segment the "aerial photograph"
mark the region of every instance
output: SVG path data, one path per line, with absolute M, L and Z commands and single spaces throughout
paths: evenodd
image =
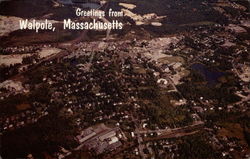
M 0 0 L 0 159 L 250 159 L 250 0 Z

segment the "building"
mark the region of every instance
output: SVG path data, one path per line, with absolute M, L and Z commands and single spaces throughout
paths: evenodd
M 101 124 L 94 127 L 90 127 L 86 129 L 83 130 L 80 134 L 76 136 L 76 139 L 80 145 L 77 149 L 79 149 L 83 147 L 92 152 L 93 152 L 94 155 L 99 155 L 108 152 L 112 151 L 122 146 L 122 142 L 121 141 L 126 139 L 119 127 L 113 128 L 109 128 L 104 125 L 105 124 Z

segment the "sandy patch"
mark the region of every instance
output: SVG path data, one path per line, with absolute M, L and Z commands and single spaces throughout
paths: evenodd
M 0 84 L 0 88 L 4 88 L 8 90 L 9 91 L 13 92 L 13 91 L 17 93 L 20 92 L 27 92 L 22 85 L 23 84 L 19 81 L 5 80 L 7 81 L 5 81 L 1 83 Z
M 22 110 L 20 111 L 26 110 L 30 108 L 31 108 L 30 104 L 24 103 L 22 104 L 20 104 L 16 106 L 17 111 L 18 110 Z
M 149 47 L 155 49 L 164 49 L 168 48 L 171 43 L 174 44 L 178 43 L 180 40 L 179 38 L 175 37 L 166 37 L 162 38 L 158 38 L 154 39 L 149 42 Z
M 18 21 L 23 20 L 22 18 L 11 16 L 1 16 L 0 14 L 0 36 L 8 36 L 8 34 L 12 32 L 20 29 L 20 22 Z M 53 20 L 48 20 L 48 22 L 53 23 L 51 24 L 58 23 L 60 22 Z M 44 22 L 44 20 L 36 20 L 36 22 Z M 29 19 L 29 21 L 31 21 L 34 19 Z
M 155 50 L 157 51 L 145 53 L 145 56 L 149 57 L 151 60 L 156 61 L 161 58 L 163 58 L 167 56 L 168 55 L 164 54 L 162 50 Z
M 231 1 L 225 0 L 227 1 L 223 0 L 219 0 L 216 4 L 216 6 L 223 7 L 228 7 L 238 9 L 243 11 L 247 10 L 247 8 L 239 4 L 230 2 Z
M 180 80 L 184 77 L 187 77 L 188 76 L 190 72 L 184 68 L 183 67 L 179 68 L 182 70 L 176 73 L 178 74 L 176 74 L 170 77 L 174 83 L 176 85 L 180 84 Z
M 212 8 L 222 14 L 226 12 L 225 11 L 223 8 L 219 7 L 214 7 Z
M 14 54 L 10 55 L 0 55 L 0 65 L 4 65 L 8 66 L 12 64 L 12 65 L 16 64 L 20 64 L 22 63 L 22 59 L 25 57 L 32 56 L 32 54 Z M 39 52 L 38 53 L 40 58 L 44 58 L 52 55 L 55 54 L 59 53 L 61 50 L 62 49 L 54 48 L 41 48 L 43 49 Z
M 148 50 L 143 54 L 147 57 L 154 61 L 157 61 L 159 65 L 167 64 L 169 67 L 172 66 L 174 70 L 175 68 L 176 74 L 172 75 L 169 76 L 175 85 L 180 84 L 180 80 L 184 77 L 188 76 L 190 72 L 183 67 L 183 65 L 185 62 L 185 61 L 182 57 L 178 56 L 173 56 L 165 53 L 165 51 L 168 47 L 169 49 L 170 44 L 175 44 L 179 42 L 182 38 L 183 37 L 167 37 L 163 38 L 157 38 L 150 41 L 146 48 Z M 170 72 L 166 70 L 165 72 L 167 73 Z
M 54 15 L 53 13 L 50 13 L 45 15 L 41 18 L 49 18 Z
M 18 30 L 19 30 L 19 20 L 22 20 L 22 18 L 5 16 L 0 16 L 0 36 L 6 36 L 11 32 Z
M 229 24 L 229 26 L 225 27 L 230 30 L 231 30 L 236 33 L 246 33 L 247 32 L 244 28 L 234 24 Z
M 175 106 L 180 106 L 186 104 L 188 102 L 185 100 L 177 100 L 179 101 L 175 100 L 170 100 L 171 104 Z
M 242 73 L 238 76 L 240 77 L 242 81 L 246 82 L 250 82 L 250 67 L 245 65 L 242 67 Z
M 131 9 L 131 10 L 137 7 L 135 6 L 137 5 L 125 3 L 119 3 L 119 5 L 127 9 Z
M 169 56 L 169 55 L 164 54 L 164 50 L 168 48 L 171 43 L 174 44 L 175 44 L 181 40 L 175 37 L 166 37 L 164 38 L 159 38 L 151 40 L 148 45 L 148 48 L 150 48 L 149 53 L 148 51 L 145 55 L 151 59 L 157 61 L 162 58 Z
M 165 64 L 169 64 L 168 65 L 172 64 L 174 68 L 177 68 L 181 66 L 185 61 L 182 57 L 176 56 L 169 56 L 162 58 L 158 59 L 158 62 Z
M 0 65 L 4 65 L 8 66 L 12 64 L 12 65 L 17 64 L 21 64 L 22 62 L 23 57 L 31 56 L 31 54 L 15 54 L 13 55 L 0 55 Z
M 159 26 L 157 27 L 162 26 L 162 23 L 158 22 L 157 22 L 152 22 L 151 25 L 155 26 Z
M 56 8 L 60 7 L 60 3 L 56 2 L 58 1 L 52 0 L 53 4 L 53 7 Z
M 244 20 L 246 21 L 241 21 L 241 25 L 246 27 L 250 28 L 250 20 Z
M 146 25 L 150 24 L 156 26 L 163 25 L 160 22 L 162 19 L 166 17 L 167 16 L 158 16 L 157 14 L 153 13 L 151 13 L 143 15 L 136 14 L 131 11 L 127 9 L 121 9 L 124 13 L 124 15 L 129 17 L 135 21 L 136 25 Z
M 44 58 L 52 55 L 55 54 L 59 53 L 61 50 L 62 49 L 54 48 L 44 48 L 39 52 L 40 58 Z
M 220 46 L 228 48 L 236 45 L 236 44 L 231 42 L 227 40 L 226 40 L 224 44 Z

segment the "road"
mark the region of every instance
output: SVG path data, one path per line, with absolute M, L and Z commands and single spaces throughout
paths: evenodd
M 160 131 L 154 131 L 159 133 L 161 134 L 155 137 L 149 137 L 144 139 L 145 142 L 157 140 L 159 140 L 171 138 L 177 138 L 179 137 L 191 135 L 199 132 L 200 130 L 204 125 L 204 123 L 200 121 L 199 122 L 195 122 L 194 124 L 188 126 L 177 128 Z
M 145 145 L 143 145 L 143 140 L 141 134 L 139 130 L 140 128 L 139 129 L 140 125 L 141 124 L 137 121 L 139 120 L 136 120 L 134 116 L 131 114 L 132 121 L 134 122 L 135 126 L 135 134 L 137 134 L 137 141 L 139 145 L 138 147 L 140 156 L 143 158 L 141 159 L 146 159 L 146 155 L 144 154 L 143 150 L 145 147 Z
M 169 129 L 170 128 L 166 129 L 152 130 L 140 130 L 139 133 L 141 134 L 156 133 L 165 134 L 163 133 L 176 132 L 181 131 L 194 128 L 204 125 L 204 122 L 202 121 L 197 121 L 195 122 L 191 125 L 186 126 L 177 128 Z
M 136 127 L 135 132 L 137 136 L 137 140 L 139 144 L 139 152 L 140 156 L 144 159 L 147 157 L 143 152 L 143 150 L 145 147 L 145 143 L 148 142 L 159 140 L 167 139 L 171 138 L 175 138 L 192 135 L 197 133 L 200 132 L 200 131 L 204 124 L 204 122 L 200 121 L 196 122 L 191 125 L 178 128 L 170 129 L 153 130 L 149 130 L 145 131 L 139 130 L 139 126 L 138 125 L 139 123 L 137 119 L 132 115 L 130 115 L 132 119 L 132 121 L 137 125 L 135 125 Z M 123 152 L 122 150 L 133 148 L 133 147 L 137 145 L 133 144 L 130 144 L 130 145 L 125 146 L 125 148 L 120 150 L 117 152 L 112 153 L 114 156 L 108 155 L 105 157 L 103 158 L 108 159 L 113 158 L 115 155 L 119 155 L 119 153 Z M 147 133 L 151 133 L 154 132 L 161 132 L 162 134 L 158 136 L 154 137 L 144 138 L 143 140 L 142 135 L 142 134 Z

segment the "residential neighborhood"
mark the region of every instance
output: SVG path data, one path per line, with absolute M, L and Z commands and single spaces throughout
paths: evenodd
M 134 0 L 116 1 L 81 1 L 53 0 L 35 1 L 27 0 L 13 1 L 0 1 L 0 20 L 9 21 L 0 25 L 4 33 L 0 38 L 0 115 L 0 156 L 5 159 L 117 159 L 250 159 L 250 83 L 250 38 L 249 0 L 240 1 L 218 0 L 187 1 L 159 0 L 154 1 L 144 0 L 139 2 Z M 74 17 L 74 10 L 78 7 L 85 9 L 98 9 L 105 12 L 110 8 L 119 11 L 123 11 L 125 16 L 118 19 L 124 23 L 124 29 L 120 31 L 115 30 L 99 31 L 68 31 L 63 29 L 53 32 L 44 32 L 35 34 L 29 31 L 19 30 L 10 25 L 20 18 L 48 18 L 54 21 L 59 27 L 65 17 L 72 17 L 76 21 L 84 20 L 88 21 L 92 18 Z M 15 4 L 21 9 L 10 12 L 6 7 L 12 8 Z M 29 7 L 35 8 L 32 13 L 28 12 Z M 111 21 L 113 17 L 105 17 L 106 21 Z

